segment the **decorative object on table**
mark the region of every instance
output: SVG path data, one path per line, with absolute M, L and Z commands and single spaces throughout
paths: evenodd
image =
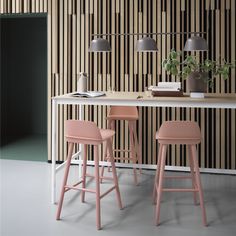
M 236 63 L 234 62 L 228 62 L 224 60 L 217 61 L 213 60 L 206 59 L 201 61 L 197 60 L 196 56 L 192 55 L 188 55 L 183 58 L 183 53 L 180 51 L 178 52 L 172 49 L 167 58 L 162 62 L 162 66 L 166 71 L 172 75 L 178 76 L 185 79 L 188 78 L 188 88 L 191 97 L 204 97 L 204 93 L 208 90 L 207 89 L 208 84 L 210 87 L 213 85 L 214 79 L 218 74 L 224 78 L 222 79 L 227 79 L 229 75 L 230 69 L 235 67 Z
M 106 95 L 105 92 L 97 91 L 88 91 L 86 92 L 78 92 L 73 94 L 73 96 L 78 97 L 84 97 L 91 98 L 104 96 Z
M 183 92 L 181 88 L 181 83 L 179 82 L 160 82 L 159 81 L 158 86 L 149 86 L 148 90 L 152 91 L 152 96 L 163 96 L 168 97 L 183 96 Z
M 188 77 L 188 88 L 190 92 L 190 96 L 193 98 L 204 98 L 204 93 L 208 92 L 207 91 L 208 81 L 207 83 L 208 77 L 208 73 L 204 72 L 193 71 L 195 72 L 191 72 Z
M 81 72 L 80 72 L 78 77 L 77 80 L 77 92 L 80 93 L 87 92 L 87 81 L 88 77 L 87 73 Z

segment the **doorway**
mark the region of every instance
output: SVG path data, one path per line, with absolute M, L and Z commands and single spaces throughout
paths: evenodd
M 47 161 L 47 14 L 39 14 L 19 15 L 12 15 L 0 16 L 1 54 L 0 58 L 1 82 L 1 98 L 0 129 L 1 133 L 0 150 L 2 159 L 42 161 Z

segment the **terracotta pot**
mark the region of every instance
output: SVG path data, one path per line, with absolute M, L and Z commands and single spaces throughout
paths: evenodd
M 203 93 L 207 92 L 207 87 L 208 83 L 207 82 L 208 74 L 205 72 L 193 72 L 189 75 L 187 83 L 188 85 L 188 89 L 190 93 L 192 92 L 196 92 Z

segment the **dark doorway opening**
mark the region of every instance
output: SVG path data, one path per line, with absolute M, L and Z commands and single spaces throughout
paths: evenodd
M 31 14 L 29 15 L 16 15 L 0 16 L 0 21 L 1 51 L 0 55 L 1 89 L 1 108 L 0 119 L 1 139 L 0 144 L 1 158 L 6 159 L 13 159 L 39 161 L 47 161 L 47 14 L 39 15 Z

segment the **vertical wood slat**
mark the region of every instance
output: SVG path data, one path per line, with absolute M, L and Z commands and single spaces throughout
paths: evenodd
M 85 29 L 83 34 L 81 34 L 81 42 L 83 45 L 84 49 L 84 53 L 80 55 L 80 60 L 84 62 L 83 68 L 81 68 L 81 72 L 85 72 L 89 73 L 89 56 L 90 56 L 88 52 L 89 38 L 89 23 L 90 25 L 89 19 L 90 21 L 89 12 L 89 6 L 88 2 L 84 1 L 83 6 L 83 13 L 82 20 L 85 21 L 84 24 Z M 85 112 L 86 117 L 88 112 L 88 107 L 86 106 L 83 110 L 83 112 Z M 81 11 L 82 9 L 82 1 L 81 4 Z M 81 22 L 82 24 L 82 21 Z
M 23 12 L 26 13 L 29 11 L 28 7 L 29 5 L 27 0 L 25 0 L 23 1 L 24 7 Z
M 33 14 L 34 13 L 36 12 L 36 1 L 31 0 L 31 8 L 32 6 L 31 10 Z M 51 0 L 51 3 L 53 6 L 55 1 L 53 0 Z M 52 10 L 53 10 L 53 9 L 52 8 Z M 54 14 L 53 13 L 53 15 L 54 15 Z
M 170 1 L 166 3 L 166 20 L 165 18 L 166 24 L 166 30 L 167 32 L 171 32 L 171 28 L 172 24 L 171 19 L 172 18 L 171 11 L 171 5 L 172 1 Z M 169 44 L 171 48 L 171 35 L 166 35 L 166 36 L 164 40 L 166 41 L 166 48 L 164 49 L 166 54 L 168 46 Z M 171 165 L 170 156 L 171 156 L 171 152 L 168 153 L 168 157 L 167 159 L 168 161 L 168 165 Z M 167 117 L 169 116 L 165 117 L 165 121 L 166 120 L 170 119 Z M 179 156 L 176 157 L 179 159 Z M 168 108 L 167 110 L 169 110 Z M 173 148 L 172 149 L 173 151 Z
M 3 14 L 4 11 L 3 6 L 3 0 L 1 0 L 0 3 L 0 14 Z
M 235 24 L 232 23 L 233 22 L 235 21 L 236 9 L 236 4 L 234 0 L 231 0 L 231 44 L 230 43 L 231 49 L 231 60 L 236 58 L 236 50 L 235 43 L 233 43 L 236 39 L 236 33 Z M 229 168 L 236 169 L 236 161 L 234 157 L 236 156 L 236 147 L 235 143 L 236 137 L 236 122 L 231 122 L 232 125 L 231 130 L 231 167 Z M 236 93 L 236 84 L 235 79 L 231 79 L 231 91 L 232 93 Z M 231 120 L 234 121 L 236 120 L 236 112 L 234 109 L 231 113 Z M 231 78 L 236 78 L 236 74 L 235 71 L 236 71 L 235 69 L 231 71 Z
M 143 82 L 142 84 L 143 74 L 142 65 L 143 57 L 142 53 L 136 53 L 138 54 L 137 57 L 137 83 L 136 87 L 139 87 L 140 90 L 143 91 Z M 143 109 L 140 109 L 139 115 L 141 118 L 139 122 L 139 130 L 142 130 L 142 136 L 145 137 L 146 137 L 146 131 L 144 128 L 143 122 L 145 121 L 144 118 L 144 109 L 146 108 L 141 108 Z M 137 7 L 137 32 L 139 33 L 143 31 L 142 27 L 143 23 L 142 12 L 139 12 L 138 9 L 138 5 Z M 139 142 L 141 146 L 142 144 L 142 154 L 144 154 L 146 153 L 145 140 L 139 137 Z M 141 38 L 141 36 L 139 36 L 138 35 L 137 40 Z M 146 158 L 144 155 L 143 157 L 144 161 Z
M 36 1 L 35 13 L 36 12 L 40 12 L 40 0 Z M 55 0 L 55 4 L 59 4 L 56 2 Z
M 135 55 L 134 48 L 134 37 L 131 37 L 130 35 L 129 42 L 130 43 L 129 50 L 129 59 L 130 57 L 129 64 L 129 80 L 130 84 L 129 87 L 129 91 L 133 91 L 134 77 L 134 59 Z M 129 19 L 129 25 L 130 33 L 134 33 L 134 10 L 133 1 L 129 1 L 130 15 L 126 17 L 130 18 Z
M 200 152 L 201 158 L 201 163 L 204 163 L 206 159 L 206 157 L 205 153 L 209 153 L 209 151 L 208 150 L 210 145 L 207 145 L 207 141 L 209 138 L 209 133 L 207 128 L 206 130 L 206 123 L 209 123 L 209 118 L 207 109 L 200 109 L 200 121 L 205 120 L 204 124 L 201 127 L 201 132 L 204 134 L 201 136 L 205 137 L 201 144 L 201 148 Z M 202 21 L 200 25 L 199 23 L 199 32 L 203 27 L 204 29 L 204 27 L 206 23 L 206 28 L 208 28 L 209 21 L 208 17 L 209 11 L 208 9 L 207 11 L 204 5 L 204 0 L 202 0 L 199 4 L 202 4 L 202 9 L 200 5 L 199 6 L 199 21 Z M 202 60 L 203 56 L 203 54 L 201 57 Z M 207 37 L 203 37 L 206 38 L 207 41 Z M 204 14 L 205 12 L 206 14 L 206 15 Z M 209 7 L 209 2 L 208 5 Z
M 124 50 L 125 52 L 125 45 L 124 36 L 120 36 L 120 44 L 118 48 L 116 48 L 116 50 L 120 50 L 120 69 L 119 73 L 120 79 L 121 80 L 120 83 L 121 84 L 120 89 L 122 91 L 124 91 L 125 71 L 124 63 L 125 55 Z M 120 31 L 122 35 L 125 31 L 125 8 L 124 3 L 125 5 L 125 0 L 120 0 Z M 129 137 L 125 134 L 125 122 L 121 121 L 123 122 L 120 122 L 120 137 L 121 135 L 120 141 L 121 149 L 125 149 L 125 144 L 127 140 L 125 139 Z M 124 157 L 124 153 L 121 153 L 121 157 Z
M 156 83 L 160 80 L 171 80 L 175 81 L 175 77 L 167 77 L 165 73 L 160 66 L 161 61 L 172 47 L 182 50 L 184 43 L 184 37 L 157 36 L 158 53 L 154 55 L 139 54 L 134 51 L 137 36 L 125 38 L 110 37 L 112 52 L 109 56 L 105 54 L 88 56 L 88 48 L 91 33 L 107 32 L 118 33 L 146 32 L 185 31 L 189 30 L 203 31 L 208 18 L 204 18 L 208 10 L 211 15 L 211 24 L 212 34 L 207 36 L 208 40 L 212 40 L 209 56 L 213 59 L 217 59 L 221 56 L 231 60 L 235 60 L 235 27 L 233 23 L 235 14 L 235 0 L 217 0 L 197 1 L 193 4 L 186 0 L 168 1 L 145 1 L 140 6 L 141 1 L 132 0 L 100 1 L 96 0 L 84 1 L 83 12 L 80 7 L 82 0 L 75 1 L 38 0 L 0 0 L 0 13 L 33 13 L 48 12 L 48 114 L 49 126 L 48 137 L 49 159 L 50 161 L 51 113 L 51 103 L 50 98 L 55 95 L 72 91 L 76 89 L 76 74 L 81 71 L 93 71 L 93 80 L 90 85 L 92 89 L 98 89 L 106 90 L 109 83 L 124 91 L 143 91 L 145 85 Z M 203 109 L 141 109 L 141 120 L 138 127 L 143 130 L 143 140 L 147 134 L 148 140 L 143 153 L 149 157 L 143 156 L 144 160 L 150 165 L 153 161 L 152 156 L 156 154 L 156 146 L 153 135 L 163 121 L 167 119 L 186 119 L 196 120 L 200 123 L 202 132 L 205 136 L 206 141 L 201 145 L 200 158 L 202 167 L 213 167 L 235 169 L 235 145 L 235 121 L 236 117 L 235 110 Z M 231 73 L 231 79 L 225 82 L 217 76 L 213 91 L 218 94 L 226 92 L 235 93 L 235 68 Z M 76 118 L 76 108 L 70 109 L 62 107 L 59 110 L 59 128 L 60 132 L 59 145 L 64 142 L 63 133 L 63 120 L 71 117 Z M 101 127 L 105 126 L 106 109 L 97 107 L 93 110 L 86 108 L 86 118 L 95 120 Z M 181 148 L 177 150 L 171 149 L 170 164 L 184 165 L 181 161 L 175 162 L 174 155 L 179 156 L 180 151 L 185 151 Z M 127 144 L 127 127 L 125 124 L 119 137 L 123 138 L 123 146 Z M 59 160 L 63 160 L 67 148 L 63 144 L 59 151 Z M 150 29 L 150 18 L 152 14 L 152 27 Z M 152 123 L 151 129 L 146 125 Z M 223 139 L 227 136 L 227 144 Z M 63 8 L 63 14 L 59 11 Z M 206 124 L 211 121 L 211 125 Z M 204 164 L 204 158 L 207 159 Z M 211 147 L 207 146 L 212 143 Z M 126 64 L 122 64 L 125 60 Z
M 225 139 L 226 135 L 225 133 L 226 129 L 225 122 L 225 114 L 226 110 L 222 109 L 220 111 L 220 153 L 220 166 L 221 168 L 225 168 L 225 157 L 224 159 L 225 153 Z M 225 58 L 225 32 L 225 1 L 221 1 L 220 18 L 220 56 L 223 58 Z M 220 88 L 221 86 L 220 90 L 223 94 L 225 91 L 225 84 L 223 79 L 220 75 L 220 82 L 221 80 Z
M 106 87 L 107 87 L 106 84 L 108 83 L 107 78 L 108 73 L 109 69 L 108 70 L 109 64 L 109 60 L 107 60 L 107 59 L 110 54 L 111 53 L 103 53 L 102 58 L 102 69 L 101 84 L 100 82 L 101 87 L 100 90 L 107 90 Z M 108 23 L 106 19 L 107 19 L 107 12 L 109 12 L 107 8 L 107 1 L 105 0 L 103 0 L 102 5 L 103 5 L 102 24 L 102 33 L 110 32 L 109 31 L 108 27 L 107 29 Z M 100 116 L 99 117 L 100 123 L 102 127 L 106 127 L 106 119 L 103 118 L 106 117 L 106 108 L 102 106 L 101 106 L 98 112 L 99 112 Z M 101 146 L 101 150 L 100 153 L 103 153 L 103 149 Z M 109 42 L 109 37 L 107 37 L 106 38 Z M 99 155 L 101 156 L 103 155 Z M 103 157 L 99 157 L 101 158 Z
M 72 80 L 72 91 L 76 91 L 77 89 L 77 85 L 76 66 L 76 53 L 77 49 L 76 38 L 76 15 L 74 14 L 72 14 L 72 50 L 73 48 L 72 53 L 72 76 L 71 74 Z M 77 112 L 76 108 L 73 108 L 72 111 L 72 119 L 77 119 Z
M 58 67 L 59 75 L 59 85 L 58 83 L 59 89 L 59 93 L 62 94 L 63 94 L 64 90 L 64 86 L 63 82 L 64 78 L 64 54 L 63 47 L 64 39 L 63 35 L 64 27 L 64 21 L 63 3 L 61 0 L 59 3 L 58 10 L 59 20 L 58 25 L 59 37 L 58 41 L 59 50 L 58 54 L 59 58 L 59 69 Z M 59 129 L 61 133 L 60 136 L 60 145 L 59 143 L 60 155 L 61 155 L 65 156 L 65 152 L 66 150 L 64 141 L 63 143 L 64 133 L 62 133 L 64 130 L 64 126 L 63 119 L 64 111 L 63 106 L 60 106 L 59 109 L 59 120 L 60 118 L 59 126 L 60 128 Z
M 115 37 L 112 37 L 111 40 L 111 51 L 112 49 L 111 55 L 112 53 L 111 58 L 112 62 L 111 63 L 111 75 L 110 88 L 108 89 L 112 90 L 114 88 L 115 84 L 115 80 L 116 70 L 115 72 L 116 67 L 115 58 L 116 60 L 116 55 L 114 51 L 114 49 L 116 45 Z M 114 2 L 114 0 L 111 4 L 111 33 L 113 34 L 115 33 L 116 23 L 115 21 L 116 17 L 116 6 Z
M 98 85 L 99 71 L 98 64 L 99 56 L 98 54 L 100 53 L 95 53 L 94 55 L 93 53 L 94 72 L 93 76 L 94 76 L 93 86 L 94 90 L 98 90 Z M 94 33 L 100 33 L 99 30 L 99 1 L 94 1 Z M 97 106 L 94 106 L 92 110 L 91 108 L 92 119 L 96 122 L 97 120 Z M 83 40 L 83 35 L 84 31 L 81 31 L 81 43 Z M 81 61 L 82 61 L 84 57 L 82 51 L 81 54 Z
M 216 152 L 216 168 L 220 168 L 220 110 L 218 109 L 216 109 L 216 117 L 215 121 L 216 127 L 215 140 L 216 146 L 215 144 Z M 217 10 L 215 10 L 216 23 L 218 26 L 216 29 L 215 37 L 216 41 L 216 46 L 218 49 L 215 53 L 216 58 L 219 58 L 220 54 L 220 28 L 219 30 L 220 22 L 220 12 L 217 8 Z M 216 93 L 218 93 L 218 95 L 221 91 L 220 86 L 220 76 L 217 76 L 216 81 Z M 215 3 L 211 2 L 212 5 Z M 213 5 L 212 7 L 214 7 Z
M 81 21 L 80 14 L 79 14 L 81 10 L 80 7 L 80 1 L 78 1 L 77 3 L 77 7 L 76 11 L 77 13 L 76 20 L 77 18 L 76 25 L 76 37 L 77 41 L 76 56 L 77 63 L 76 68 L 76 80 L 78 74 L 81 70 Z
M 3 1 L 1 0 L 0 3 L 0 14 L 3 14 L 4 10 L 3 9 Z
M 152 128 L 153 134 L 151 139 L 152 143 L 151 163 L 156 164 L 157 162 L 156 163 L 157 157 L 156 159 L 157 154 L 156 149 L 156 145 L 157 143 L 154 137 L 155 137 L 155 133 L 157 129 L 157 122 L 156 122 L 158 118 L 157 114 L 157 110 L 158 109 L 154 108 L 152 110 Z M 153 27 L 152 31 L 155 32 L 157 32 L 157 16 L 156 12 L 157 6 L 157 1 L 159 0 L 154 0 L 153 3 L 152 11 L 153 21 Z M 152 84 L 155 85 L 157 84 L 157 77 L 158 77 L 157 73 L 158 71 L 157 66 L 153 66 L 152 75 L 153 76 L 151 85 Z M 157 65 L 157 54 L 156 52 L 153 56 L 153 65 Z M 157 42 L 157 36 L 154 36 L 154 38 Z
M 69 86 L 69 82 L 71 82 L 70 77 L 70 59 L 71 55 L 70 46 L 70 40 L 71 34 L 70 24 L 69 5 L 71 1 L 64 1 L 63 12 L 63 61 L 63 77 L 61 83 L 63 87 L 63 92 L 66 93 L 71 90 Z M 70 113 L 70 107 L 66 106 L 63 106 L 63 113 L 61 113 L 61 123 L 64 124 L 64 121 L 68 119 L 70 116 L 69 111 Z M 66 157 L 66 144 L 64 141 L 64 134 L 62 138 L 61 136 L 61 145 L 63 149 L 61 150 L 61 154 L 62 158 Z
M 134 20 L 133 31 L 134 33 L 138 33 L 138 1 L 134 1 L 134 14 L 133 12 L 134 16 Z M 138 55 L 140 54 L 136 53 L 134 55 L 134 75 L 135 75 L 139 74 L 138 73 Z M 134 35 L 134 42 L 137 42 L 137 38 L 138 39 L 137 35 Z M 137 77 L 135 76 L 135 80 Z
M 16 13 L 21 13 L 21 0 L 16 0 Z
M 43 8 L 44 13 L 46 13 L 48 8 L 48 1 L 46 0 L 44 0 L 43 7 L 44 5 L 44 10 Z M 29 8 L 29 3 L 27 3 L 27 4 Z M 31 0 L 27 0 L 28 2 Z
M 146 153 L 147 157 L 146 158 L 147 163 L 150 164 L 152 163 L 152 138 L 153 140 L 152 131 L 152 124 L 151 120 L 152 116 L 152 110 L 149 106 L 146 111 L 147 119 L 146 117 L 147 123 L 146 121 L 147 131 L 147 139 L 149 140 L 147 143 L 146 150 L 147 148 Z M 146 1 L 146 4 L 144 1 L 143 6 L 144 16 L 143 16 L 146 20 L 145 25 L 144 32 L 150 32 L 150 9 L 150 1 Z M 151 80 L 150 71 L 147 59 L 151 60 L 150 54 L 153 54 L 151 53 L 145 53 L 146 55 L 147 56 L 143 58 L 145 67 L 143 74 L 146 74 L 144 83 L 143 90 L 148 86 L 148 81 L 150 81 Z

